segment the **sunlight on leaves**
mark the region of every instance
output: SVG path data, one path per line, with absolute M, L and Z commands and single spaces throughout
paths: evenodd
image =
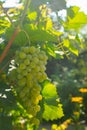
M 43 114 L 43 118 L 47 120 L 48 122 L 48 120 L 52 120 L 60 118 L 64 116 L 61 104 L 60 106 L 55 106 L 44 104 L 45 110 Z
M 70 52 L 71 52 L 77 56 L 78 56 L 78 49 L 73 46 L 75 45 L 72 45 L 70 41 L 68 39 L 64 39 L 63 42 L 64 47 L 68 48 Z
M 37 12 L 33 11 L 35 12 L 32 12 L 28 14 L 28 18 L 32 21 L 32 20 L 36 20 L 37 16 Z

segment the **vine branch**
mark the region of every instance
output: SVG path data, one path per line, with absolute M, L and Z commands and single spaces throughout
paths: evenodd
M 14 40 L 17 34 L 19 33 L 20 29 L 17 27 L 12 36 L 6 47 L 3 52 L 0 58 L 0 63 L 2 63 L 2 62 L 6 56 Z
M 13 23 L 7 12 L 4 8 L 0 2 L 0 4 L 1 8 L 6 16 L 12 25 L 12 23 Z
M 20 21 L 13 34 L 11 38 L 3 52 L 0 58 L 0 63 L 2 63 L 2 62 L 6 56 L 14 40 L 17 35 L 21 30 L 20 27 L 19 29 L 20 24 L 21 26 L 26 15 L 26 13 L 28 9 L 30 2 L 30 0 L 26 0 L 25 7 L 24 5 L 24 10 L 21 16 Z M 2 7 L 3 7 L 3 6 L 2 5 Z
M 21 16 L 19 20 L 20 22 L 20 24 L 21 26 L 26 15 L 26 13 L 30 4 L 31 0 L 26 0 L 26 2 L 24 6 L 25 7 Z

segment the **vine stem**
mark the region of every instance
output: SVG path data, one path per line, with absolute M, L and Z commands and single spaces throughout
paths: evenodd
M 12 24 L 13 23 L 7 12 L 3 7 L 1 3 L 0 4 L 0 5 L 3 11 L 10 22 Z
M 2 62 L 6 56 L 14 40 L 17 35 L 21 30 L 20 30 L 19 26 L 22 25 L 24 19 L 26 15 L 26 13 L 28 9 L 30 2 L 30 0 L 26 0 L 25 7 L 24 5 L 24 10 L 21 16 L 20 21 L 20 22 L 16 28 L 11 38 L 3 52 L 1 56 L 0 57 L 0 63 L 2 63 Z
M 26 13 L 29 7 L 31 0 L 26 0 L 26 2 L 24 6 L 25 6 L 25 7 L 21 16 L 19 19 L 20 23 L 21 26 L 26 15 Z
M 0 58 L 0 62 L 1 64 L 7 54 L 14 40 L 16 36 L 20 31 L 21 30 L 17 27 L 12 36 L 6 47 L 3 52 Z
M 29 44 L 30 45 L 31 44 L 29 36 L 25 30 L 21 30 L 23 33 L 24 31 L 24 35 L 25 33 L 27 40 L 28 38 Z

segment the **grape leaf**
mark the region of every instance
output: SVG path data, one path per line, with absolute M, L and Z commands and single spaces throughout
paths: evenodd
M 71 8 L 67 10 L 70 10 L 67 12 L 72 12 L 71 15 L 68 13 L 68 19 L 67 23 L 66 21 L 64 25 L 66 29 L 77 29 L 77 30 L 82 27 L 85 25 L 83 24 L 87 24 L 87 17 L 84 12 L 79 11 L 79 8 L 77 7 L 69 7 Z
M 50 41 L 53 42 L 51 41 L 56 42 L 57 40 L 57 39 L 56 35 L 54 35 L 50 32 L 37 28 L 32 24 L 31 26 L 31 24 L 29 25 L 26 24 L 24 28 L 29 36 L 31 42 L 35 42 L 42 41 L 43 43 L 44 39 L 46 41 Z
M 48 120 L 52 120 L 56 119 L 60 118 L 59 119 L 64 116 L 61 104 L 58 106 L 56 106 L 44 104 L 44 106 L 45 110 L 43 114 L 43 118 L 48 121 Z
M 63 111 L 62 106 L 59 101 L 58 94 L 57 93 L 56 86 L 50 82 L 46 82 L 44 85 L 42 92 L 43 97 L 44 101 L 44 107 L 43 118 L 48 121 L 48 120 L 52 120 L 60 118 L 63 116 Z
M 73 44 L 72 46 L 72 41 L 71 43 L 68 39 L 64 39 L 63 42 L 65 47 L 69 49 L 69 51 L 76 55 L 77 57 L 78 55 L 78 50 Z
M 28 14 L 28 18 L 32 21 L 32 20 L 36 20 L 37 16 L 37 12 L 33 11 L 35 12 L 31 12 Z
M 46 99 L 56 97 L 57 98 L 58 97 L 56 89 L 56 86 L 53 84 L 49 82 L 47 83 L 46 84 L 43 89 L 42 92 L 44 98 Z

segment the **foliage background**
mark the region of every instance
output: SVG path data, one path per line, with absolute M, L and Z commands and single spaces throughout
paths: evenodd
M 15 56 L 15 51 L 22 46 L 31 45 L 35 46 L 35 47 L 39 46 L 43 50 L 45 51 L 48 57 L 47 69 L 46 72 L 51 82 L 47 81 L 43 84 L 43 89 L 42 94 L 45 99 L 43 103 L 46 110 L 43 115 L 43 110 L 41 110 L 42 118 L 46 120 L 51 120 L 55 119 L 59 122 L 62 122 L 69 118 L 72 118 L 74 122 L 75 120 L 73 112 L 79 109 L 80 115 L 79 121 L 85 120 L 87 122 L 87 104 L 86 100 L 87 98 L 86 93 L 79 92 L 79 88 L 87 88 L 87 72 L 86 74 L 87 66 L 86 60 L 87 54 L 87 35 L 82 33 L 82 29 L 84 29 L 87 23 L 87 17 L 85 13 L 80 11 L 79 7 L 74 6 L 69 8 L 66 7 L 66 3 L 62 0 L 61 2 L 57 1 L 52 1 L 48 7 L 46 4 L 47 1 L 43 1 L 39 2 L 38 0 L 36 2 L 32 0 L 30 3 L 30 1 L 24 2 L 24 6 L 21 8 L 4 9 L 2 4 L 4 3 L 0 2 L 0 36 L 2 39 L 0 43 L 0 118 L 1 122 L 0 126 L 2 130 L 5 130 L 8 126 L 8 130 L 12 129 L 12 127 L 15 129 L 29 129 L 28 127 L 28 116 L 24 109 L 20 104 L 19 99 L 15 96 L 14 92 L 8 84 L 8 71 L 10 62 Z M 57 21 L 53 22 L 52 17 L 47 17 L 47 12 L 50 7 L 55 13 L 62 9 L 66 9 L 67 15 L 64 20 L 57 15 Z M 57 107 L 54 102 L 58 97 L 59 101 L 58 103 L 59 105 L 63 104 L 64 117 L 61 119 L 57 119 L 61 117 L 61 111 L 58 116 L 54 111 L 59 111 Z M 72 97 L 79 97 L 79 96 L 83 97 L 83 102 L 77 107 L 78 102 L 74 103 L 71 101 Z M 9 48 L 3 55 L 4 49 L 8 46 L 9 40 L 10 42 L 12 37 L 12 45 L 10 44 Z M 45 92 L 49 92 L 48 93 L 50 100 L 45 97 L 47 93 Z M 23 124 L 21 120 L 25 120 L 23 119 L 27 119 L 27 121 Z M 55 7 L 55 3 L 60 6 Z M 14 35 L 14 30 L 16 33 L 16 38 Z M 2 61 L 2 55 L 5 56 Z M 54 114 L 50 116 L 50 112 Z M 3 122 L 7 122 L 4 125 Z M 63 28 L 63 31 L 60 29 Z M 13 33 L 13 38 L 12 36 Z M 43 109 L 43 104 L 42 107 Z

